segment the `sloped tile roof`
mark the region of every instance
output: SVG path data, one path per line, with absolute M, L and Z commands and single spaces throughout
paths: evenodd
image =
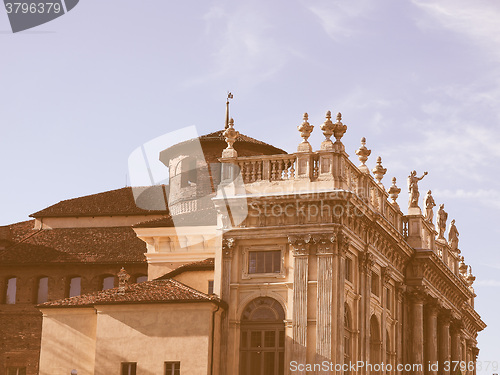
M 0 249 L 0 264 L 20 264 L 74 262 L 101 263 L 128 263 L 145 262 L 146 244 L 138 238 L 131 227 L 107 227 L 85 228 L 64 228 L 33 230 L 34 220 L 10 225 L 11 239 L 6 247 Z
M 156 279 L 156 280 L 160 280 L 169 279 L 180 274 L 184 272 L 193 271 L 207 271 L 214 270 L 215 264 L 215 258 L 208 258 L 202 261 L 194 262 L 183 265 Z
M 215 209 L 206 209 L 202 210 L 198 210 L 190 213 L 176 215 L 173 218 L 172 215 L 167 215 L 161 218 L 154 219 L 136 224 L 132 227 L 137 228 L 150 228 L 182 226 L 202 226 L 217 225 L 217 213 Z
M 166 198 L 168 195 L 168 186 L 162 185 L 147 187 L 127 187 L 76 198 L 65 200 L 30 215 L 35 218 L 52 217 L 98 216 L 161 214 L 168 214 L 168 208 L 166 204 Z M 133 189 L 135 189 L 136 194 L 141 192 L 136 203 Z
M 120 292 L 119 287 L 106 290 L 45 303 L 38 305 L 39 308 L 56 307 L 86 307 L 95 305 L 114 304 L 134 304 L 157 303 L 202 302 L 212 302 L 220 305 L 220 300 L 216 297 L 210 296 L 173 279 L 167 279 L 163 280 L 155 280 L 133 284 L 129 284 L 124 292 Z

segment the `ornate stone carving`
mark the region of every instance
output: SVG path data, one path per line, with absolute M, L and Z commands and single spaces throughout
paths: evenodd
M 374 263 L 374 258 L 373 254 L 367 251 L 366 251 L 359 253 L 358 265 L 359 265 L 361 271 L 366 271 L 364 272 L 370 271 L 375 262 Z
M 384 189 L 384 187 L 381 181 L 386 173 L 387 171 L 387 169 L 382 167 L 382 161 L 380 156 L 378 156 L 377 159 L 377 164 L 373 169 L 372 171 L 376 180 L 377 180 L 377 184 Z
M 331 233 L 332 234 L 316 234 L 312 235 L 312 240 L 317 246 L 317 254 L 333 254 L 333 244 L 335 243 L 336 239 L 336 238 L 335 234 Z
M 425 220 L 432 224 L 433 220 L 433 209 L 436 205 L 436 204 L 431 194 L 432 194 L 431 190 L 428 190 L 427 194 L 426 194 L 424 202 L 426 210 L 425 216 Z
M 414 207 L 419 207 L 418 204 L 419 196 L 418 185 L 418 181 L 422 180 L 428 173 L 429 172 L 424 172 L 424 173 L 421 177 L 417 177 L 416 172 L 417 171 L 413 170 L 408 177 L 409 199 L 409 208 Z
M 467 270 L 467 266 L 464 262 L 464 257 L 462 256 L 461 255 L 460 260 L 459 271 L 462 276 L 465 277 L 466 275 Z
M 222 254 L 224 258 L 231 258 L 232 256 L 232 248 L 234 247 L 235 243 L 235 239 L 233 238 L 223 238 L 222 241 Z
M 301 125 L 297 127 L 298 130 L 303 140 L 299 145 L 297 151 L 300 152 L 312 152 L 312 148 L 309 142 L 308 143 L 308 139 L 314 128 L 314 126 L 309 124 L 308 119 L 308 114 L 304 113 L 303 117 L 303 121 Z
M 471 287 L 474 282 L 476 278 L 477 277 L 473 276 L 471 267 L 469 264 L 467 275 L 465 278 L 466 282 L 469 287 Z
M 451 247 L 451 250 L 456 252 L 457 250 L 458 252 L 458 246 L 459 238 L 458 240 L 459 233 L 455 225 L 455 221 L 454 218 L 451 222 L 451 223 L 448 235 L 448 242 Z
M 309 243 L 311 239 L 311 235 L 309 234 L 305 234 L 307 235 L 292 235 L 288 236 L 288 241 L 291 246 L 292 246 L 293 254 L 295 256 L 305 256 L 309 254 Z
M 393 274 L 393 272 L 390 268 L 386 267 L 385 266 L 382 270 L 382 279 L 384 287 L 386 287 L 388 286 Z
M 118 274 L 117 273 L 119 284 L 118 291 L 120 294 L 125 292 L 128 287 L 128 282 L 130 278 L 130 276 L 124 268 L 122 267 Z
M 438 239 L 445 239 L 444 237 L 444 233 L 446 229 L 446 222 L 449 214 L 444 211 L 444 204 L 439 204 L 439 209 L 437 213 L 437 224 L 439 232 L 438 237 Z
M 398 197 L 400 192 L 401 192 L 401 188 L 397 187 L 396 182 L 396 177 L 393 177 L 392 180 L 392 184 L 388 190 L 387 191 L 391 199 L 393 200 L 392 204 L 399 207 L 396 201 Z
M 327 111 L 326 115 L 326 119 L 325 121 L 320 127 L 326 139 L 321 143 L 321 150 L 332 150 L 333 148 L 333 143 L 330 139 L 331 137 L 334 133 L 334 128 L 335 126 L 331 120 L 331 112 Z
M 345 133 L 347 129 L 346 125 L 342 123 L 342 116 L 340 112 L 338 112 L 336 117 L 336 121 L 334 129 L 334 135 L 336 139 L 336 143 L 342 144 L 341 143 L 341 139 Z
M 225 138 L 225 140 L 228 146 L 223 150 L 222 155 L 223 158 L 234 158 L 238 156 L 236 151 L 233 147 L 233 145 L 240 133 L 234 129 L 234 121 L 232 117 L 229 121 L 228 126 L 225 130 L 223 134 Z
M 358 159 L 359 159 L 361 163 L 358 168 L 364 173 L 368 174 L 370 173 L 369 169 L 365 164 L 369 157 L 371 153 L 371 150 L 367 149 L 366 144 L 366 138 L 362 136 L 361 141 L 361 145 L 359 149 L 355 151 L 356 155 L 358 155 Z

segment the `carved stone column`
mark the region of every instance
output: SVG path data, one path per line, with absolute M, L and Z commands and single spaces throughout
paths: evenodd
M 454 361 L 460 362 L 462 360 L 461 349 L 461 334 L 462 322 L 458 320 L 454 320 L 451 324 L 451 360 Z
M 360 338 L 362 347 L 361 360 L 370 363 L 370 308 L 371 286 L 371 279 L 372 267 L 374 263 L 373 254 L 369 253 L 367 248 L 365 252 L 360 254 L 361 272 L 362 283 L 360 287 L 362 291 L 362 315 L 359 317 L 362 325 Z M 362 375 L 366 373 L 366 368 L 362 366 L 361 373 Z
M 293 360 L 305 365 L 306 361 L 307 333 L 307 301 L 308 279 L 308 262 L 310 235 L 298 235 L 296 236 L 289 236 L 288 239 L 291 246 L 294 258 L 294 273 L 293 296 L 293 341 L 294 345 L 293 350 Z M 297 374 L 304 375 L 306 370 L 297 372 Z
M 223 238 L 222 243 L 222 255 L 221 286 L 221 294 L 220 298 L 229 304 L 230 294 L 230 283 L 233 248 L 235 244 L 235 240 L 232 238 Z M 224 375 L 229 374 L 227 366 L 228 359 L 232 357 L 229 352 L 228 338 L 229 334 L 229 311 L 225 310 L 222 314 L 221 327 L 221 357 L 220 366 L 221 374 Z
M 411 343 L 412 353 L 412 364 L 417 365 L 422 365 L 422 369 L 417 369 L 412 374 L 419 375 L 423 375 L 423 369 L 424 361 L 423 356 L 424 352 L 423 327 L 423 304 L 426 296 L 419 290 L 415 290 L 410 293 L 411 319 L 411 333 L 412 339 Z
M 403 363 L 403 342 L 404 344 L 403 335 L 403 303 L 404 297 L 406 290 L 406 286 L 400 283 L 398 283 L 396 290 L 396 315 L 397 319 L 396 332 L 396 363 Z M 398 375 L 403 371 L 396 369 Z
M 445 362 L 449 362 L 451 358 L 450 357 L 450 313 L 447 309 L 440 314 L 438 328 L 439 326 L 439 346 L 440 368 L 440 374 L 445 375 L 450 375 L 449 368 L 452 366 L 445 366 Z
M 382 314 L 381 329 L 382 341 L 382 345 L 381 362 L 386 363 L 391 363 L 391 358 L 386 357 L 388 349 L 387 346 L 388 338 L 386 337 L 387 331 L 387 302 L 386 297 L 387 299 L 387 293 L 386 291 L 389 286 L 389 282 L 392 276 L 392 272 L 389 268 L 385 267 L 382 270 L 382 290 L 381 294 Z
M 359 334 L 358 338 L 359 352 L 359 356 L 358 360 L 366 362 L 366 329 L 365 325 L 366 321 L 365 306 L 366 305 L 365 301 L 366 297 L 367 299 L 365 286 L 366 278 L 365 253 L 359 253 L 358 259 L 359 279 L 359 289 L 360 297 L 358 300 L 358 319 Z M 361 373 L 364 373 L 364 368 L 362 368 Z
M 438 375 L 438 332 L 437 333 L 438 327 L 437 322 L 439 309 L 439 305 L 434 301 L 432 301 L 426 305 L 427 339 L 427 346 L 426 350 L 427 358 L 427 362 L 426 366 L 429 375 Z
M 318 277 L 317 292 L 316 325 L 316 362 L 319 363 L 332 360 L 332 312 L 333 296 L 333 249 L 336 238 L 333 233 L 328 235 L 313 235 L 312 240 L 317 246 L 317 273 Z M 330 374 L 329 371 L 324 374 Z
M 338 272 L 337 283 L 338 287 L 337 294 L 337 341 L 336 345 L 337 349 L 336 356 L 336 364 L 342 365 L 344 361 L 344 333 L 345 289 L 345 257 L 349 247 L 350 243 L 346 235 L 342 234 L 341 236 L 339 233 L 339 239 L 337 242 Z

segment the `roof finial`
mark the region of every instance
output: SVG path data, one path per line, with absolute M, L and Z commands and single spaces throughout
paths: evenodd
M 119 284 L 118 291 L 120 294 L 125 293 L 125 292 L 128 287 L 128 282 L 130 278 L 130 276 L 124 268 L 122 267 L 120 271 L 119 271 L 117 275 L 119 280 Z
M 227 129 L 229 126 L 229 99 L 231 99 L 233 98 L 233 94 L 230 92 L 228 92 L 226 104 L 226 109 L 225 124 L 225 128 L 223 129 Z

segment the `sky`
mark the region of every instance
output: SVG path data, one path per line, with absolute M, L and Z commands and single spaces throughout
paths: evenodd
M 187 126 L 195 126 L 199 135 L 223 129 L 227 91 L 234 93 L 230 111 L 238 131 L 294 153 L 301 139 L 296 129 L 306 111 L 315 129 L 309 141 L 316 150 L 324 137 L 319 128 L 327 111 L 341 112 L 348 129 L 342 140 L 351 159 L 358 164 L 355 152 L 362 136 L 373 153 L 366 164 L 373 169 L 378 155 L 388 170 L 383 182 L 387 188 L 393 175 L 402 189 L 399 202 L 405 212 L 407 199 L 406 178 L 411 170 L 429 173 L 420 183 L 421 193 L 431 189 L 437 204 L 444 203 L 450 219 L 454 218 L 460 234 L 459 247 L 475 275 L 476 309 L 489 326 L 479 335 L 480 361 L 500 361 L 500 322 L 495 312 L 500 308 L 500 253 L 498 249 L 500 202 L 499 166 L 500 107 L 500 2 L 477 0 L 370 0 L 176 1 L 82 0 L 71 12 L 51 22 L 20 33 L 11 33 L 6 12 L 0 11 L 0 167 L 1 174 L 0 225 L 27 220 L 28 215 L 62 200 L 122 187 L 128 182 L 127 159 L 134 149 L 155 138 Z

